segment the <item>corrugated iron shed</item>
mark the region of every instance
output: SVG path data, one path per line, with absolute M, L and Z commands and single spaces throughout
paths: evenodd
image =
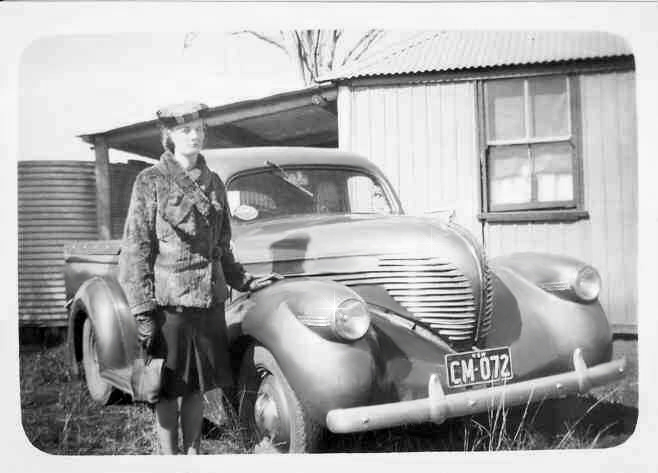
M 612 34 L 603 32 L 557 31 L 436 31 L 415 35 L 408 40 L 398 43 L 387 50 L 363 58 L 357 63 L 319 78 L 319 82 L 347 80 L 366 77 L 449 71 L 503 66 L 524 65 L 588 59 L 597 59 L 632 55 L 631 49 L 624 39 Z

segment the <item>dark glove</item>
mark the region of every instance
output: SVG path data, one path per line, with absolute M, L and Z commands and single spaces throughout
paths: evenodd
M 252 276 L 248 283 L 246 289 L 251 292 L 254 292 L 264 288 L 277 281 L 284 279 L 284 277 L 277 273 L 271 273 L 266 275 Z
M 148 311 L 135 315 L 137 330 L 138 341 L 144 357 L 147 363 L 150 361 L 152 348 L 155 335 L 156 327 L 154 314 L 152 311 Z

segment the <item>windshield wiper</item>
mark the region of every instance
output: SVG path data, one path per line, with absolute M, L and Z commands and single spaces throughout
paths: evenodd
M 314 198 L 314 194 L 310 191 L 299 184 L 297 184 L 287 172 L 277 164 L 271 161 L 267 160 L 265 163 L 267 166 L 277 171 L 275 175 L 296 189 L 304 194 L 308 197 L 312 199 Z

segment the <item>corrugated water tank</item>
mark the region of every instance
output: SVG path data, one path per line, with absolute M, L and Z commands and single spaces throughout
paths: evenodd
M 21 326 L 53 326 L 66 324 L 64 279 L 62 274 L 63 244 L 77 240 L 94 240 L 98 238 L 96 215 L 96 192 L 94 162 L 74 161 L 20 161 L 18 165 L 18 270 L 19 320 Z M 128 206 L 132 184 L 137 173 L 149 164 L 139 161 L 110 164 L 112 233 L 112 238 L 120 238 Z

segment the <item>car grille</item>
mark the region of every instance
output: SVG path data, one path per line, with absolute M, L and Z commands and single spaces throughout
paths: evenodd
M 437 258 L 429 257 L 379 256 L 378 269 L 371 271 L 338 275 L 332 275 L 332 279 L 348 285 L 368 285 L 375 284 L 384 288 L 393 299 L 414 315 L 415 318 L 454 344 L 460 346 L 473 344 L 484 338 L 491 328 L 493 309 L 493 288 L 491 275 L 485 263 L 483 269 L 483 297 L 476 297 L 471 282 L 452 264 Z M 481 308 L 479 301 L 483 301 Z
M 484 293 L 483 295 L 484 301 L 481 318 L 479 322 L 478 331 L 475 338 L 476 341 L 483 340 L 491 330 L 493 320 L 494 304 L 494 297 L 493 276 L 485 259 L 483 266 L 484 278 Z

